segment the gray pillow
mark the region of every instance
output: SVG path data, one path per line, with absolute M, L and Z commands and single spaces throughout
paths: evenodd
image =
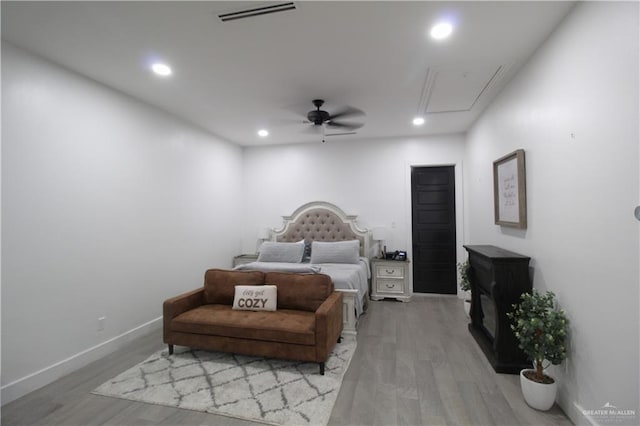
M 268 241 L 261 244 L 260 251 L 257 261 L 260 262 L 272 262 L 295 263 L 300 263 L 302 260 L 304 249 L 304 243 L 294 243 L 272 242 Z
M 312 242 L 311 259 L 311 264 L 328 263 L 342 263 L 355 264 L 359 263 L 359 254 L 360 240 L 349 240 L 351 241 L 331 242 Z

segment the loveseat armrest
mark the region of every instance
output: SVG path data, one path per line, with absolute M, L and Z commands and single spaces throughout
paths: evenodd
M 334 291 L 321 305 L 315 312 L 316 322 L 316 354 L 318 362 L 324 362 L 328 357 L 342 332 L 343 326 L 343 296 L 342 292 Z
M 167 337 L 170 330 L 170 323 L 172 319 L 183 313 L 195 308 L 204 304 L 204 287 L 196 289 L 171 298 L 164 301 L 163 306 L 163 332 L 166 344 L 167 342 Z

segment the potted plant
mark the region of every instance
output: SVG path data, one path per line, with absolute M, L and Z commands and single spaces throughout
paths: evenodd
M 566 357 L 566 342 L 567 330 L 569 322 L 564 311 L 557 308 L 554 292 L 547 291 L 544 295 L 534 290 L 532 294 L 522 293 L 520 303 L 513 305 L 514 310 L 506 315 L 513 321 L 511 327 L 519 343 L 519 346 L 533 363 L 534 370 L 525 369 L 520 372 L 520 380 L 522 390 L 526 403 L 537 410 L 549 410 L 555 401 L 557 386 L 555 379 L 544 372 L 543 360 L 547 361 L 554 365 L 560 364 Z
M 460 275 L 460 282 L 459 282 L 461 290 L 465 292 L 464 305 L 464 310 L 468 318 L 470 313 L 471 302 L 470 293 L 471 287 L 469 279 L 469 262 L 467 259 L 465 262 L 457 263 L 458 271 Z

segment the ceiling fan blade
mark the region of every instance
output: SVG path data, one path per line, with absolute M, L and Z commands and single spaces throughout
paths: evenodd
M 345 129 L 352 130 L 354 130 L 362 127 L 365 124 L 357 123 L 347 123 L 341 122 L 331 121 L 326 123 L 329 127 Z
M 329 120 L 331 120 L 342 117 L 347 116 L 360 116 L 365 115 L 364 112 L 356 108 L 350 107 L 346 106 L 348 107 L 346 107 L 331 115 L 330 114 Z
M 354 131 L 349 131 L 347 132 L 330 133 L 326 133 L 325 135 L 326 137 L 337 136 L 341 136 L 354 135 L 358 133 Z

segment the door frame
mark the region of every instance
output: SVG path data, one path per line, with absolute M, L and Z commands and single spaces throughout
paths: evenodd
M 455 209 L 456 229 L 456 263 L 463 262 L 465 258 L 465 253 L 463 246 L 465 241 L 464 228 L 464 203 L 462 161 L 458 162 L 446 163 L 441 162 L 435 163 L 413 162 L 406 162 L 405 167 L 405 207 L 406 223 L 408 223 L 406 239 L 409 243 L 407 249 L 409 259 L 413 259 L 413 234 L 412 211 L 411 184 L 411 171 L 413 167 L 431 167 L 454 166 Z M 414 293 L 413 288 L 413 264 L 409 269 L 411 295 L 422 295 L 422 293 Z M 465 296 L 457 287 L 457 297 L 461 299 Z

